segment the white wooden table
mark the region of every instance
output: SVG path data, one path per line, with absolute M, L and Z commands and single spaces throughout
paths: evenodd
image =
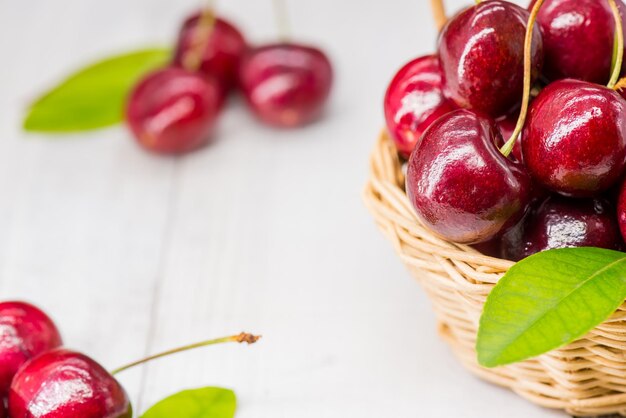
M 223 116 L 215 145 L 180 160 L 154 157 L 137 148 L 123 127 L 63 138 L 27 135 L 19 130 L 24 107 L 34 96 L 76 67 L 106 54 L 172 40 L 183 17 L 199 4 L 194 0 L 0 0 L 0 297 L 24 298 L 42 306 L 58 321 L 68 345 L 86 352 L 110 368 L 161 349 L 247 329 L 266 336 L 258 346 L 210 348 L 166 359 L 120 376 L 139 412 L 153 402 L 180 389 L 217 384 L 235 389 L 240 399 L 239 418 L 314 417 L 412 417 L 517 418 L 566 416 L 534 407 L 510 393 L 477 380 L 464 371 L 436 335 L 433 315 L 424 294 L 408 275 L 362 205 L 360 195 L 367 173 L 367 158 L 382 122 L 382 94 L 393 72 L 408 59 L 431 51 L 436 37 L 426 0 L 363 1 L 355 0 L 290 1 L 294 37 L 319 43 L 329 51 L 337 67 L 336 89 L 325 121 L 298 131 L 277 131 L 261 126 L 248 115 L 241 103 L 234 103 Z M 276 35 L 270 0 L 221 1 L 223 13 L 240 24 L 252 40 L 269 41 Z

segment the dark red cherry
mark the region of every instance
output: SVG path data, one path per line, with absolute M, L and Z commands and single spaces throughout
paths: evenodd
M 246 40 L 239 30 L 229 22 L 221 18 L 217 18 L 211 31 L 209 41 L 204 40 L 205 47 L 198 72 L 215 78 L 226 92 L 238 84 L 238 69 L 241 58 L 247 48 Z M 199 25 L 201 13 L 196 13 L 187 19 L 181 28 L 174 57 L 174 63 L 180 67 L 189 68 L 185 62 L 190 52 L 197 48 L 198 37 L 197 33 Z
M 21 368 L 12 383 L 9 398 L 9 415 L 13 418 L 132 418 L 132 412 L 128 396 L 117 380 L 95 361 L 82 354 L 64 349 L 55 349 L 32 359 Z
M 565 79 L 548 85 L 531 104 L 527 121 L 523 132 L 522 145 L 524 161 L 531 175 L 541 184 L 547 188 L 565 195 L 580 197 L 593 196 L 605 190 L 618 181 L 624 170 L 626 160 L 626 101 L 617 93 L 605 87 L 577 80 Z
M 389 85 L 384 100 L 384 109 L 387 126 L 399 152 L 404 158 L 408 158 L 418 140 L 427 127 L 439 117 L 457 108 L 453 102 L 445 98 L 442 90 L 443 86 L 441 70 L 438 57 L 433 55 L 418 58 L 408 63 L 398 71 Z
M 325 54 L 317 48 L 291 43 L 268 44 L 251 50 L 244 56 L 240 69 L 240 77 L 241 87 L 251 109 L 263 122 L 280 127 L 296 127 L 312 122 L 320 116 L 331 90 L 333 75 L 331 63 Z
M 458 14 L 448 22 L 441 35 L 439 45 L 439 54 L 445 82 L 444 92 L 460 106 L 482 112 L 494 117 L 509 114 L 521 102 L 523 90 L 524 56 L 524 42 L 529 13 L 521 7 L 506 1 L 498 0 L 485 0 Z M 533 31 L 532 62 L 532 80 L 536 79 L 540 73 L 543 61 L 543 49 L 540 29 L 536 26 Z
M 216 81 L 181 68 L 172 67 L 159 70 L 148 75 L 137 85 L 128 100 L 126 112 L 127 122 L 137 141 L 148 150 L 163 154 L 179 154 L 195 150 L 208 142 L 223 101 L 223 95 Z
M 11 382 L 20 367 L 29 359 L 41 353 L 57 347 L 63 343 L 58 330 L 52 320 L 43 312 L 33 305 L 23 302 L 1 302 L 0 307 L 0 404 L 8 393 Z
M 615 216 L 615 210 L 608 201 L 601 199 L 574 199 L 553 195 L 542 202 L 517 226 L 505 234 L 502 240 L 502 256 L 513 261 L 517 261 L 536 253 L 551 249 L 571 247 L 597 247 L 617 250 L 621 248 L 622 242 Z
M 515 224 L 524 214 L 530 199 L 530 179 L 520 165 L 505 158 L 496 147 L 500 134 L 494 121 L 467 110 L 457 110 L 441 117 L 426 130 L 411 156 L 408 165 L 406 184 L 408 196 L 422 222 L 438 235 L 453 242 L 472 244 L 489 241 Z
M 545 0 L 537 18 L 537 23 L 541 27 L 544 41 L 545 61 L 543 73 L 550 81 L 566 78 L 573 78 L 606 85 L 610 77 L 615 28 L 614 17 L 607 0 Z M 622 11 L 622 20 L 626 24 L 624 12 L 626 8 L 621 0 L 617 0 L 619 6 Z M 536 3 L 532 0 L 529 9 Z

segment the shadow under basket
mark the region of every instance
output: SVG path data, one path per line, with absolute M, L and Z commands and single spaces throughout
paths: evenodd
M 439 332 L 465 367 L 482 379 L 510 389 L 534 403 L 544 407 L 564 410 L 575 416 L 593 416 L 618 413 L 626 417 L 626 304 L 622 305 L 611 318 L 574 343 L 536 358 L 500 368 L 488 369 L 479 366 L 476 358 L 475 345 L 479 321 L 485 301 L 490 291 L 513 263 L 506 260 L 485 256 L 469 246 L 452 243 L 438 238 L 421 225 L 405 193 L 402 163 L 388 134 L 383 131 L 371 156 L 370 178 L 364 193 L 365 203 L 382 231 L 392 243 L 400 258 L 428 294 L 437 317 Z

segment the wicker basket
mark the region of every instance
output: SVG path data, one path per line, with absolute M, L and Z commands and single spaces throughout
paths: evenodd
M 383 131 L 371 157 L 371 176 L 364 193 L 365 202 L 380 228 L 393 244 L 399 256 L 428 294 L 436 311 L 439 332 L 466 368 L 485 380 L 511 389 L 523 397 L 543 407 L 564 410 L 575 416 L 593 416 L 618 413 L 626 417 L 626 304 L 621 306 L 613 316 L 585 337 L 563 348 L 524 362 L 495 369 L 486 369 L 479 366 L 476 361 L 475 344 L 479 320 L 486 297 L 497 282 L 513 263 L 500 259 L 485 256 L 468 246 L 450 243 L 435 236 L 420 224 L 405 193 L 402 164 L 388 135 Z

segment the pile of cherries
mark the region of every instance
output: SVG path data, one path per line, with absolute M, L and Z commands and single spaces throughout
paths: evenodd
M 615 88 L 618 71 L 625 71 L 620 64 L 623 36 L 617 28 L 626 28 L 626 7 L 621 0 L 546 0 L 541 4 L 531 3 L 528 10 L 505 0 L 483 0 L 457 14 L 446 23 L 439 37 L 437 54 L 418 58 L 408 63 L 396 74 L 387 90 L 384 106 L 388 129 L 400 155 L 408 160 L 406 183 L 407 194 L 420 220 L 435 234 L 452 242 L 475 245 L 486 254 L 517 260 L 547 249 L 586 246 L 623 250 L 626 229 L 626 101 Z
M 23 302 L 11 301 L 0 303 L 0 418 L 132 418 L 132 411 L 127 394 L 119 382 L 99 364 L 83 354 L 63 348 L 60 333 L 51 319 L 37 307 Z
M 297 127 L 313 121 L 319 117 L 330 93 L 333 77 L 332 66 L 327 56 L 317 48 L 292 42 L 281 42 L 250 48 L 243 35 L 234 25 L 214 15 L 212 10 L 205 10 L 188 18 L 182 26 L 173 59 L 169 66 L 151 73 L 139 82 L 129 97 L 126 112 L 127 122 L 137 141 L 148 150 L 163 154 L 180 154 L 195 150 L 208 143 L 217 119 L 229 94 L 237 90 L 242 92 L 250 109 L 263 121 L 276 127 Z

